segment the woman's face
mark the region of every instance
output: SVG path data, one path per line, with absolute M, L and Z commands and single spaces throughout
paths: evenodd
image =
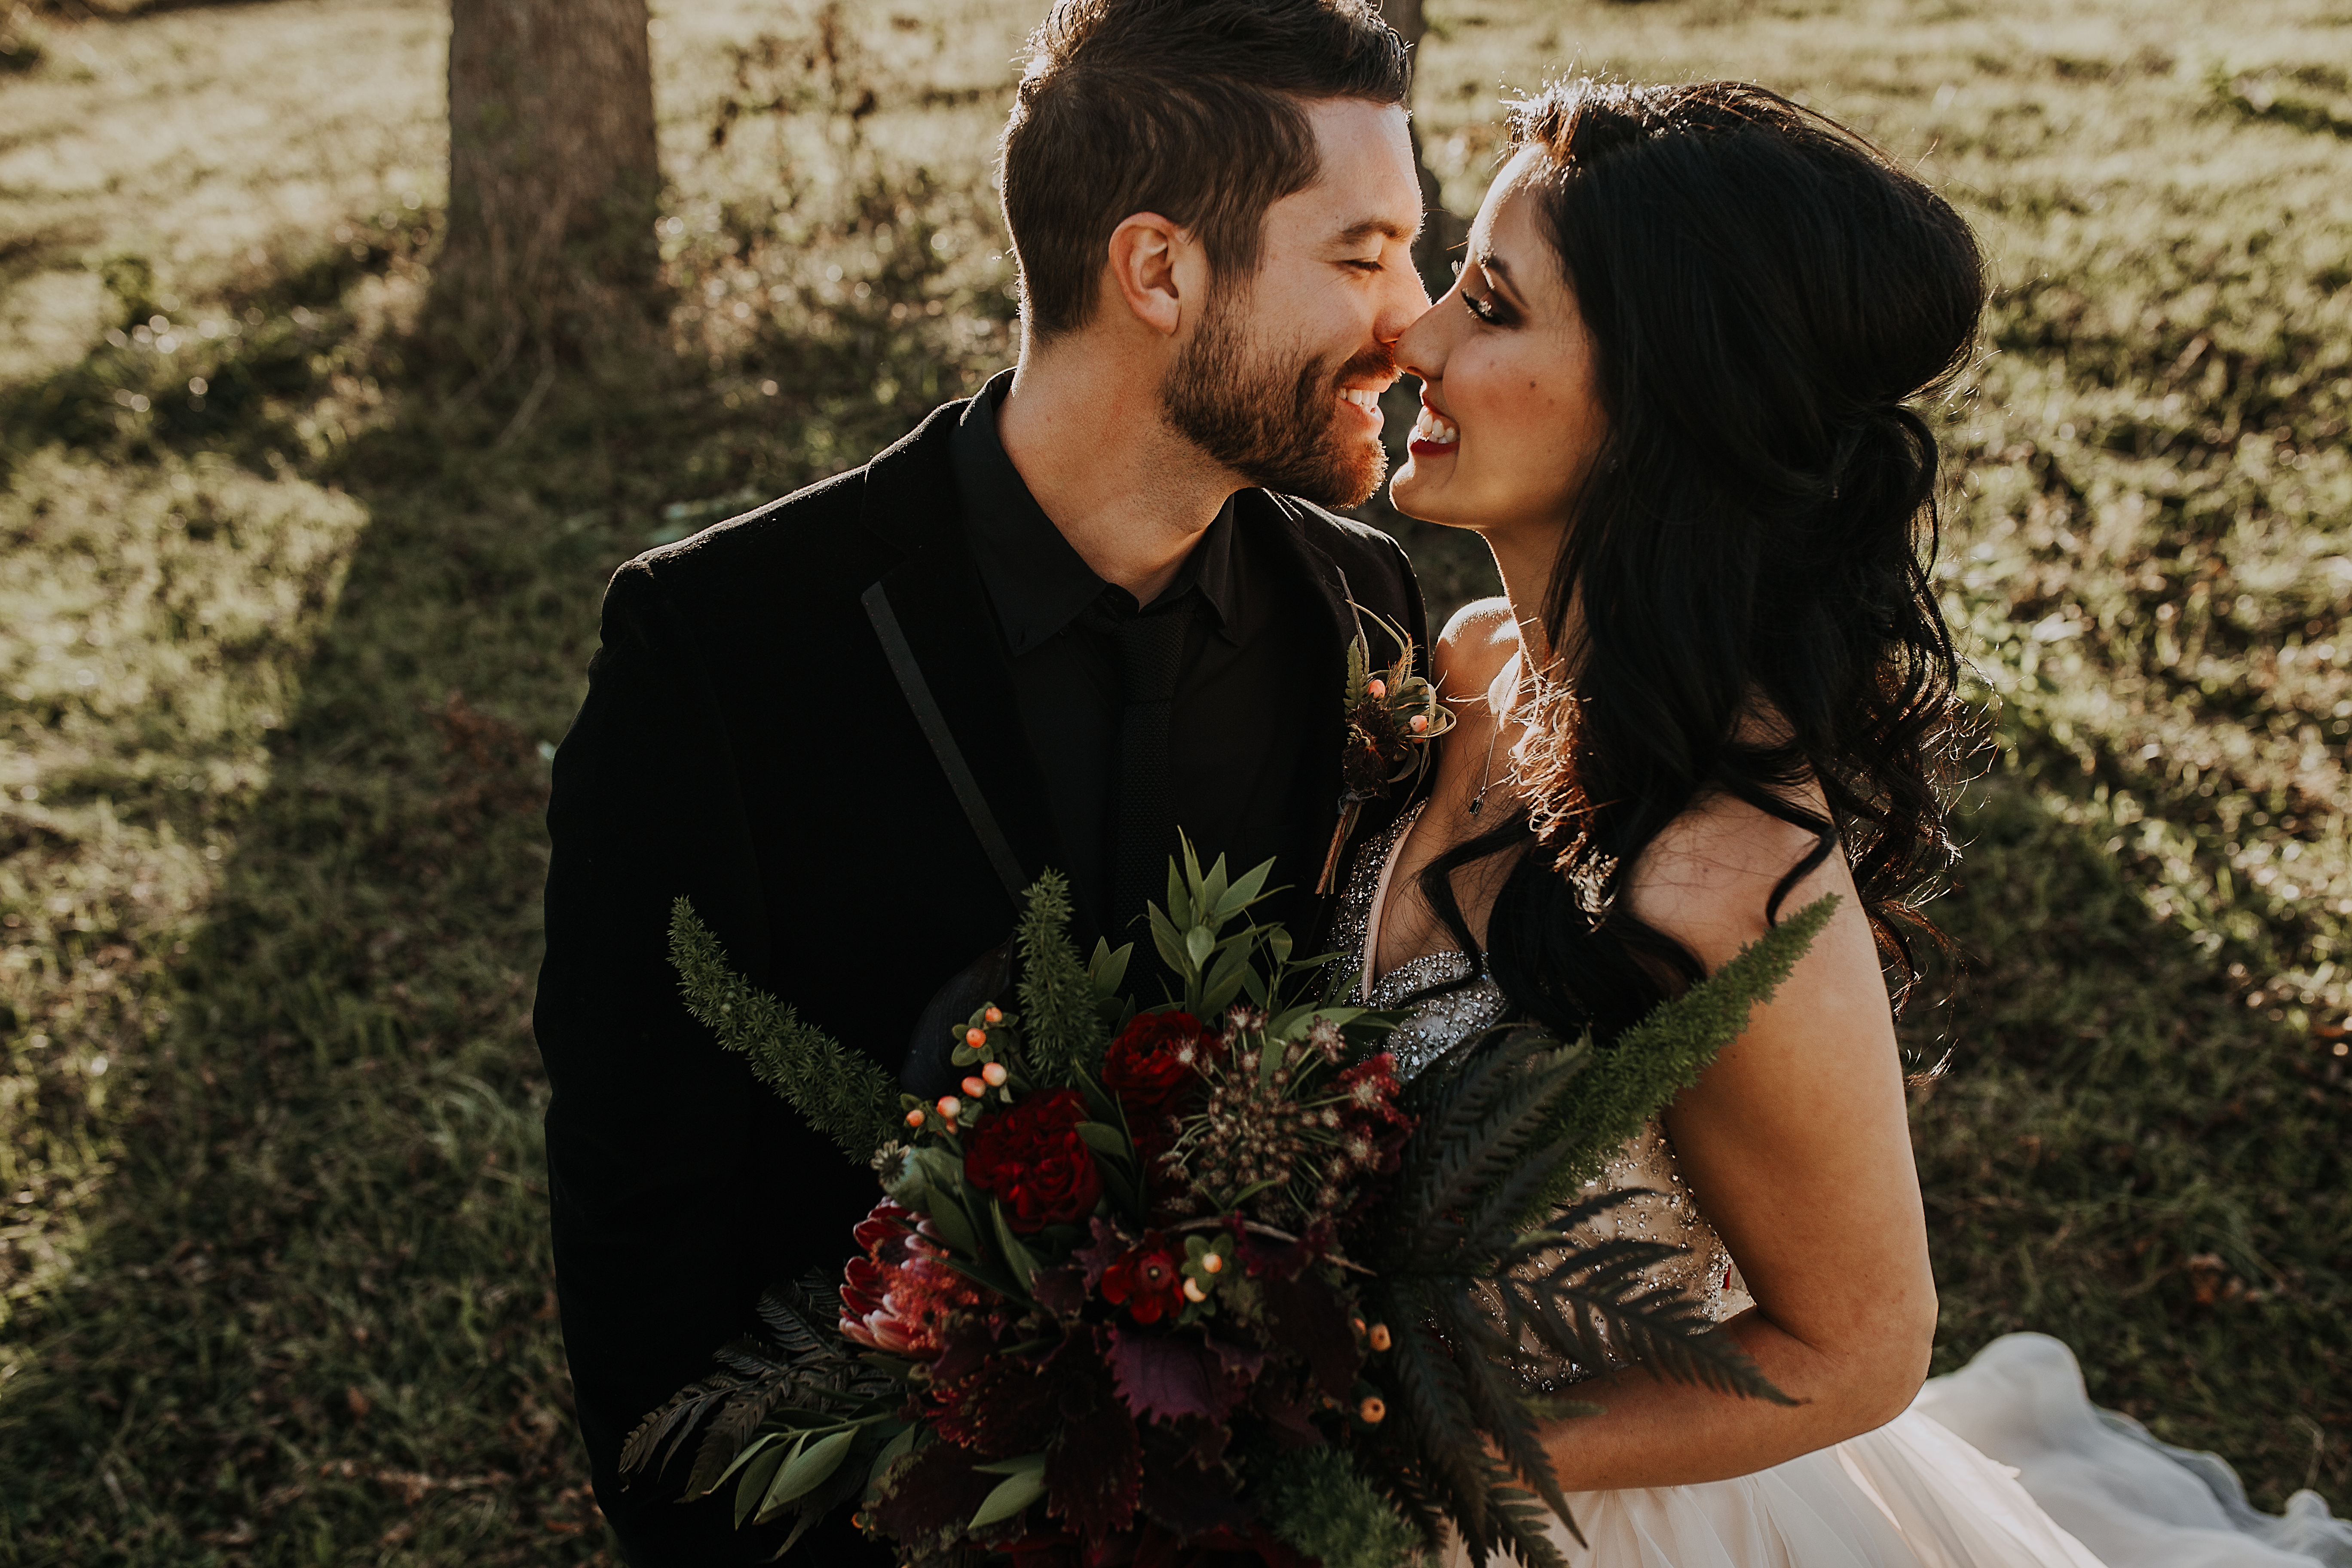
M 1544 153 L 1531 147 L 1517 155 L 1491 187 L 1468 238 L 1467 256 L 1454 289 L 1406 330 L 1397 345 L 1398 364 L 1423 382 L 1421 416 L 1411 436 L 1409 459 L 1391 482 L 1394 505 L 1409 516 L 1479 531 L 1498 546 L 1509 536 L 1555 532 L 1567 520 L 1570 506 L 1602 443 L 1607 427 L 1598 395 L 1592 342 L 1526 185 L 1549 168 Z

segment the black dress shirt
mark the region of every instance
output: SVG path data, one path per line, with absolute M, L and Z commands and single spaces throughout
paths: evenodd
M 1110 910 L 1118 816 L 1117 757 L 1124 702 L 1115 627 L 1122 618 L 1181 611 L 1190 616 L 1169 730 L 1175 820 L 1206 865 L 1223 853 L 1234 875 L 1292 847 L 1315 805 L 1303 792 L 1324 773 L 1301 754 L 1341 693 L 1324 690 L 1326 617 L 1287 555 L 1241 521 L 1230 499 L 1183 563 L 1175 580 L 1149 606 L 1095 574 L 1038 505 L 1000 443 L 994 418 L 1011 375 L 999 375 L 967 408 L 954 437 L 953 459 L 966 532 L 1009 667 L 1025 739 L 1040 768 L 1084 946 L 1097 933 L 1151 951 L 1142 910 Z M 1318 867 L 1278 865 L 1276 881 L 1296 887 L 1311 882 Z

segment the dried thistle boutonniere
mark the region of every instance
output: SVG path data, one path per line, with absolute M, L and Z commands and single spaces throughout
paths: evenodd
M 1343 702 L 1346 721 L 1341 759 L 1343 789 L 1339 818 L 1317 887 L 1318 896 L 1330 892 L 1342 853 L 1367 801 L 1386 797 L 1396 784 L 1417 779 L 1431 759 L 1429 744 L 1450 730 L 1455 721 L 1433 683 L 1413 672 L 1416 646 L 1408 632 L 1358 605 L 1360 616 L 1378 626 L 1397 645 L 1398 658 L 1385 668 L 1374 668 L 1366 637 L 1360 630 L 1349 647 L 1347 684 Z

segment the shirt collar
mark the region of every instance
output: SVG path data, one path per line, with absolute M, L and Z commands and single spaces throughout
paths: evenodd
M 1059 633 L 1090 605 L 1108 596 L 1132 614 L 1133 599 L 1096 574 L 1037 503 L 998 438 L 996 413 L 1014 373 L 1000 372 L 967 405 L 953 434 L 952 459 L 971 548 L 1011 655 L 1020 658 Z M 1167 603 L 1196 588 L 1220 632 L 1232 641 L 1241 586 L 1234 559 L 1234 505 L 1230 497 L 1184 562 L 1176 579 L 1155 604 Z

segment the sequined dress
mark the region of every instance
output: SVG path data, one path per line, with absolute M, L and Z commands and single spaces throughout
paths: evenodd
M 2220 1458 L 2167 1447 L 2129 1419 L 2093 1408 L 2067 1347 L 2041 1334 L 2011 1334 L 1990 1343 L 1963 1371 L 1929 1381 L 1909 1410 L 1880 1429 L 1750 1475 L 1692 1485 L 1570 1495 L 1586 1545 L 1553 1526 L 1554 1542 L 1571 1563 L 1596 1568 L 2352 1568 L 2352 1522 L 2335 1519 L 2315 1493 L 2296 1493 L 2284 1519 L 2252 1510 L 2235 1476 Z M 1431 952 L 1376 973 L 1378 924 L 1399 855 L 1419 816 L 1417 807 L 1361 850 L 1336 915 L 1333 946 L 1358 967 L 1361 999 L 1407 1015 L 1390 1038 L 1404 1077 L 1427 1071 L 1508 1013 L 1508 1001 L 1489 978 L 1416 1003 L 1418 992 L 1470 973 L 1463 952 Z M 1627 1192 L 1633 1195 L 1580 1239 L 1630 1233 L 1684 1249 L 1653 1268 L 1649 1281 L 1699 1296 L 1714 1321 L 1725 1321 L 1753 1305 L 1724 1246 L 1680 1176 L 1672 1143 L 1655 1121 L 1627 1143 L 1584 1192 Z M 1521 1372 L 1540 1388 L 1559 1388 L 1605 1371 L 1530 1355 Z M 1443 1568 L 1467 1563 L 1456 1543 Z

